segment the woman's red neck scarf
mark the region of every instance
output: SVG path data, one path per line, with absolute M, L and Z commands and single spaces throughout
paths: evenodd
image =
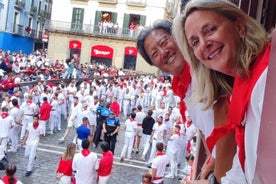
M 227 124 L 217 127 L 213 131 L 206 141 L 209 148 L 211 152 L 216 143 L 222 136 L 226 135 L 235 130 L 236 136 L 236 141 L 239 148 L 238 155 L 243 171 L 245 171 L 245 147 L 244 142 L 245 126 L 242 122 L 246 113 L 250 98 L 254 87 L 259 78 L 268 65 L 269 62 L 271 43 L 269 43 L 266 48 L 264 52 L 258 57 L 252 68 L 251 75 L 247 78 L 242 78 L 237 75 L 235 77 L 234 86 L 232 92 L 232 99 L 229 106 L 227 118 Z
M 89 155 L 91 151 L 88 149 L 83 149 L 81 152 L 84 157 L 88 156 Z
M 34 123 L 33 124 L 33 128 L 36 129 L 38 128 L 39 124 L 38 122 Z
M 186 107 L 186 103 L 185 105 L 184 99 L 186 95 L 186 93 L 191 82 L 191 78 L 190 67 L 188 63 L 185 63 L 185 66 L 180 76 L 174 76 L 173 78 L 172 85 L 172 89 L 175 94 L 179 97 L 180 97 L 180 112 L 184 123 L 186 120 L 185 112 L 187 108 Z M 187 61 L 182 61 L 185 62 Z
M 4 184 L 9 184 L 9 181 L 10 177 L 6 175 L 3 177 L 2 176 L 2 180 Z M 17 179 L 15 177 L 14 179 L 14 183 L 17 183 Z
M 26 102 L 29 106 L 32 102 L 32 100 L 26 100 Z

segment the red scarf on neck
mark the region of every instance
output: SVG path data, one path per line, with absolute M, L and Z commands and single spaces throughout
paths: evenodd
M 165 154 L 162 152 L 158 152 L 157 151 L 156 156 L 161 156 Z
M 5 119 L 8 115 L 9 117 L 9 113 L 5 112 L 1 113 L 2 120 L 3 119 Z
M 186 120 L 185 112 L 187 108 L 186 107 L 186 103 L 185 105 L 184 99 L 186 95 L 187 90 L 191 82 L 191 78 L 190 67 L 188 63 L 185 63 L 184 69 L 183 70 L 180 76 L 174 76 L 173 78 L 172 85 L 172 89 L 175 94 L 179 97 L 180 97 L 180 112 L 184 123 Z M 185 62 L 187 61 L 182 61 Z
M 36 129 L 37 129 L 39 125 L 38 121 L 37 123 L 33 123 L 33 128 Z
M 75 108 L 78 104 L 78 102 L 74 102 L 74 106 Z
M 89 155 L 91 151 L 88 149 L 83 149 L 81 152 L 84 157 L 88 156 Z
M 245 147 L 244 143 L 245 125 L 242 124 L 242 122 L 246 113 L 248 105 L 250 100 L 251 94 L 256 83 L 263 72 L 269 64 L 269 59 L 270 53 L 271 43 L 269 43 L 266 48 L 264 52 L 257 58 L 252 68 L 251 73 L 249 77 L 245 79 L 235 75 L 234 87 L 232 93 L 232 99 L 230 103 L 228 113 L 227 120 L 227 124 L 217 127 L 213 131 L 206 141 L 211 153 L 213 148 L 216 143 L 222 136 L 226 135 L 235 130 L 236 134 L 236 141 L 239 148 L 238 156 L 243 170 L 245 169 Z M 246 122 L 249 123 L 251 122 Z
M 29 106 L 32 102 L 32 100 L 26 100 L 26 102 Z
M 21 106 L 18 105 L 14 106 L 14 107 L 19 109 L 20 107 Z
M 2 180 L 4 184 L 9 184 L 9 179 L 10 177 L 6 175 L 3 177 L 2 176 Z M 14 183 L 17 183 L 17 179 L 15 177 L 14 179 Z

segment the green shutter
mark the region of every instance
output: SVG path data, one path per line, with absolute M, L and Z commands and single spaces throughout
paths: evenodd
M 96 11 L 94 25 L 94 30 L 95 34 L 99 33 L 99 29 L 98 24 L 101 20 L 102 18 L 102 12 L 100 11 Z
M 124 14 L 123 29 L 123 34 L 129 34 L 129 25 L 130 21 L 129 18 L 130 20 L 130 15 L 128 14 Z
M 114 25 L 117 21 L 117 13 L 116 12 L 112 12 L 111 20 L 112 19 L 111 21 L 113 22 Z
M 140 17 L 140 25 L 141 25 L 145 26 L 146 20 L 146 16 L 142 15 Z
M 84 9 L 80 8 L 73 8 L 72 19 L 71 23 L 71 27 L 73 30 L 80 31 L 82 30 L 83 23 L 84 13 Z

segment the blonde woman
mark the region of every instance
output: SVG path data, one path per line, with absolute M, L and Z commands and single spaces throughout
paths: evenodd
M 205 68 L 211 69 L 236 78 L 235 79 L 228 109 L 227 122 L 226 126 L 222 126 L 215 129 L 207 141 L 208 146 L 212 149 L 217 140 L 228 133 L 235 131 L 238 148 L 237 153 L 234 158 L 232 168 L 227 172 L 226 176 L 221 179 L 221 183 L 236 183 L 243 184 L 252 183 L 254 177 L 256 165 L 259 129 L 261 124 L 261 117 L 263 100 L 267 74 L 267 69 L 269 61 L 271 43 L 270 38 L 262 26 L 257 21 L 250 17 L 232 3 L 224 0 L 197 0 L 187 3 L 184 12 L 175 19 L 175 23 L 173 29 L 178 44 L 182 52 L 191 64 L 193 73 L 196 77 L 197 81 L 197 88 L 194 92 L 200 97 L 203 93 L 202 88 L 212 86 L 209 82 L 205 80 L 207 74 Z
M 61 156 L 56 173 L 57 173 L 56 177 L 59 181 L 59 184 L 71 184 L 71 178 L 73 173 L 72 166 L 72 161 L 76 151 L 76 144 L 72 143 L 70 143 L 69 145 L 68 143 L 66 150 L 62 156 Z

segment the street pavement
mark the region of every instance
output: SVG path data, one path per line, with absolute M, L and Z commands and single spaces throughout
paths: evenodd
M 75 129 L 71 131 L 69 135 L 65 141 L 65 143 L 59 144 L 58 139 L 63 136 L 66 127 L 66 123 L 63 123 L 61 132 L 57 132 L 52 135 L 48 135 L 45 137 L 41 138 L 38 148 L 37 153 L 37 157 L 34 163 L 34 167 L 32 175 L 28 177 L 25 177 L 26 170 L 28 161 L 24 156 L 24 147 L 20 147 L 17 153 L 8 153 L 9 160 L 17 166 L 16 177 L 25 184 L 53 184 L 58 183 L 55 177 L 57 165 L 62 154 L 65 151 L 66 145 L 72 141 L 75 134 Z M 115 154 L 113 167 L 112 171 L 111 176 L 108 183 L 113 184 L 140 184 L 142 175 L 149 170 L 147 163 L 141 160 L 141 149 L 139 154 L 133 153 L 133 159 L 121 162 L 119 157 L 124 143 L 124 132 L 123 128 L 125 124 L 121 123 L 121 129 L 118 138 L 115 150 Z M 178 178 L 173 179 L 165 179 L 164 184 L 180 184 Z M 91 145 L 91 151 L 97 153 L 99 159 L 101 157 L 101 151 L 99 147 L 95 148 Z M 182 169 L 178 169 L 179 177 L 183 177 Z M 4 171 L 0 171 L 0 176 L 4 176 Z

